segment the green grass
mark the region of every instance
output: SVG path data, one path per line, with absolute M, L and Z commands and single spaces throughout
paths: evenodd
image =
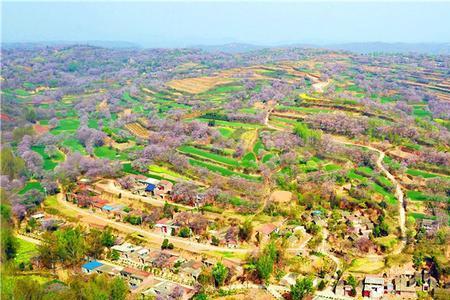
M 265 163 L 267 162 L 275 156 L 275 155 L 271 153 L 267 153 L 269 154 L 264 155 L 262 159 L 262 162 Z
M 43 159 L 44 164 L 43 165 L 44 170 L 52 170 L 56 167 L 58 163 L 56 162 L 62 161 L 64 158 L 64 154 L 59 151 L 57 151 L 55 157 L 53 158 L 49 157 L 45 152 L 45 146 L 32 146 L 31 149 L 39 154 L 40 154 Z
M 215 172 L 227 177 L 235 176 L 239 176 L 246 179 L 254 181 L 256 181 L 260 180 L 260 176 L 254 176 L 237 172 L 235 172 L 226 168 L 216 165 L 193 159 L 189 159 L 189 163 L 194 166 L 201 167 L 205 168 L 213 172 Z
M 405 172 L 408 174 L 414 176 L 420 176 L 424 178 L 428 178 L 443 177 L 436 174 L 429 173 L 419 170 L 413 169 L 409 169 Z
M 42 186 L 40 182 L 27 182 L 23 189 L 19 191 L 19 194 L 24 194 L 29 191 L 33 189 L 40 190 L 38 191 L 44 192 L 44 188 Z
M 408 191 L 407 193 L 407 197 L 413 201 L 429 201 L 444 202 L 444 201 L 448 203 L 450 202 L 450 199 L 445 199 L 445 197 L 436 196 L 425 194 L 419 191 Z
M 424 215 L 426 214 L 414 212 L 410 212 L 409 214 L 408 212 L 408 216 L 410 216 L 417 220 L 430 219 L 435 220 L 436 218 L 436 216 Z
M 186 146 L 186 145 L 178 148 L 179 152 L 190 154 L 201 158 L 205 158 L 214 161 L 218 162 L 235 167 L 239 167 L 240 163 L 236 160 L 232 158 L 213 153 L 196 148 L 191 146 Z
M 97 157 L 102 158 L 106 158 L 112 160 L 126 160 L 128 159 L 128 155 L 126 153 L 118 151 L 112 148 L 111 149 L 107 146 L 103 146 L 99 147 L 95 147 L 94 149 L 94 153 Z
M 98 129 L 98 120 L 96 119 L 89 119 L 88 122 L 88 127 L 91 128 Z
M 373 190 L 382 195 L 383 195 L 389 204 L 396 204 L 397 200 L 393 194 L 387 191 L 381 186 L 375 183 L 372 183 L 370 184 L 373 189 Z
M 231 136 L 233 134 L 233 130 L 229 128 L 224 127 L 220 127 L 219 129 L 218 127 L 218 130 L 222 136 L 227 138 Z
M 260 150 L 264 150 L 265 148 L 263 143 L 259 140 L 258 140 L 253 147 L 253 152 L 256 154 L 258 154 Z
M 432 113 L 431 112 L 420 107 L 414 107 L 413 111 L 413 115 L 421 118 L 426 117 L 431 117 L 432 115 Z
M 57 135 L 63 132 L 75 132 L 79 128 L 80 122 L 78 119 L 72 118 L 67 118 L 65 119 L 61 119 L 56 127 L 50 131 L 51 133 Z
M 152 173 L 140 172 L 132 168 L 131 164 L 130 163 L 126 163 L 122 165 L 123 169 L 122 168 L 123 172 L 131 174 L 144 175 L 144 176 L 160 180 L 164 179 L 169 181 L 173 183 L 175 183 L 175 181 L 166 177 L 157 175 Z
M 36 245 L 30 242 L 24 240 L 20 238 L 17 239 L 18 243 L 18 249 L 17 254 L 15 258 L 15 262 L 18 264 L 22 263 L 22 262 L 26 264 L 30 262 L 30 259 L 34 256 L 38 254 Z
M 235 122 L 219 120 L 215 120 L 215 122 L 216 126 L 229 127 L 235 128 L 254 129 L 260 128 L 263 126 L 259 124 L 255 124 L 245 123 Z M 208 123 L 210 120 L 211 119 L 199 118 L 195 120 L 197 120 L 201 122 Z
M 82 154 L 86 154 L 86 151 L 84 147 L 78 140 L 74 138 L 69 138 L 71 139 L 67 139 L 61 144 L 64 146 L 68 148 L 73 152 L 78 152 Z
M 358 174 L 360 174 L 366 177 L 371 177 L 374 173 L 373 169 L 369 167 L 359 167 L 355 170 L 357 170 Z
M 342 167 L 338 165 L 334 164 L 329 164 L 324 166 L 325 171 L 330 172 L 340 170 Z
M 384 267 L 384 262 L 382 259 L 374 258 L 357 258 L 359 259 L 354 259 L 351 263 L 349 270 L 350 272 L 363 273 L 367 273 L 374 274 L 380 272 Z
M 150 166 L 149 167 L 149 171 L 152 172 L 161 174 L 165 174 L 173 177 L 185 179 L 189 179 L 188 178 L 180 174 L 165 167 L 156 165 L 152 165 Z
M 353 169 L 348 172 L 347 177 L 350 179 L 354 179 L 364 182 L 367 180 L 366 177 L 362 176 L 358 174 L 356 174 L 354 169 Z

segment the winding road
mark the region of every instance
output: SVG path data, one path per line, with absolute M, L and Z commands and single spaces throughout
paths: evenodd
M 400 246 L 396 248 L 393 252 L 393 254 L 397 254 L 401 253 L 406 245 L 406 228 L 405 223 L 406 221 L 404 205 L 404 194 L 402 190 L 402 186 L 400 184 L 395 178 L 383 165 L 383 160 L 385 156 L 385 152 L 374 147 L 353 142 L 347 141 L 337 138 L 333 138 L 333 141 L 341 144 L 353 146 L 363 147 L 372 151 L 378 153 L 378 157 L 376 161 L 376 165 L 393 184 L 395 187 L 395 196 L 398 200 L 399 218 L 399 224 L 401 236 Z M 269 123 L 270 113 L 272 113 L 275 108 L 271 107 L 267 109 L 267 114 L 264 123 L 267 127 L 271 129 L 280 131 L 284 131 L 286 129 L 281 129 L 270 124 Z M 336 262 L 337 258 L 331 253 L 327 249 L 323 249 L 332 260 Z

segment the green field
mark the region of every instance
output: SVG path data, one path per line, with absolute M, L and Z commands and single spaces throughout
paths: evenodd
M 19 191 L 19 194 L 24 194 L 30 190 L 34 189 L 38 190 L 42 192 L 44 192 L 44 188 L 42 186 L 40 182 L 27 182 L 23 189 Z
M 67 139 L 61 144 L 64 146 L 68 148 L 73 152 L 78 152 L 82 154 L 86 154 L 86 151 L 84 147 L 78 140 L 74 138 L 69 138 L 71 139 Z
M 95 147 L 94 149 L 94 153 L 97 157 L 102 158 L 106 158 L 112 160 L 126 160 L 128 159 L 128 155 L 124 152 L 117 151 L 114 149 L 107 146 L 101 146 L 99 147 Z
M 18 243 L 18 249 L 16 257 L 15 256 L 15 261 L 17 264 L 24 263 L 26 264 L 30 262 L 30 259 L 34 256 L 38 254 L 37 250 L 36 245 L 30 242 L 24 240 L 20 238 L 17 239 Z
M 196 148 L 192 146 L 186 146 L 186 145 L 178 148 L 179 151 L 183 153 L 194 155 L 194 156 L 214 161 L 218 162 L 234 167 L 239 167 L 240 163 L 236 160 L 230 157 L 228 157 L 213 153 Z
M 45 152 L 45 146 L 32 146 L 31 149 L 39 154 L 40 154 L 43 159 L 44 164 L 43 165 L 44 170 L 52 170 L 57 166 L 58 162 L 62 161 L 64 158 L 63 152 L 57 151 L 55 157 L 53 158 L 49 157 Z
M 53 134 L 57 135 L 64 132 L 76 132 L 80 125 L 80 121 L 78 119 L 72 118 L 67 118 L 65 119 L 61 119 L 56 127 L 50 131 Z
M 197 160 L 193 159 L 189 159 L 189 163 L 194 166 L 202 167 L 214 172 L 219 173 L 224 176 L 228 177 L 235 176 L 239 176 L 246 179 L 254 181 L 256 181 L 260 180 L 260 176 L 254 176 L 237 172 L 235 172 L 226 168 L 216 165 Z
M 420 176 L 424 178 L 428 178 L 443 177 L 436 174 L 429 173 L 419 170 L 413 169 L 409 169 L 405 172 L 408 174 L 414 176 Z
M 445 199 L 445 197 L 435 196 L 426 194 L 419 191 L 408 191 L 407 193 L 407 197 L 413 201 L 429 201 L 444 202 L 450 203 L 450 199 Z

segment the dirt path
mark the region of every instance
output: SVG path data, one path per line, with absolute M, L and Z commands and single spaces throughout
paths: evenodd
M 100 215 L 98 215 L 85 209 L 80 208 L 64 200 L 64 195 L 61 193 L 57 195 L 57 200 L 60 205 L 68 209 L 75 211 L 79 216 L 79 218 L 88 223 L 99 225 L 107 225 L 125 233 L 138 233 L 145 237 L 150 239 L 152 243 L 162 244 L 163 240 L 167 238 L 175 247 L 196 253 L 202 253 L 212 251 L 242 254 L 250 253 L 255 249 L 251 248 L 232 248 L 215 246 L 191 241 L 183 238 L 171 236 L 166 236 L 132 225 L 112 220 Z M 290 248 L 286 251 L 293 252 L 302 250 L 306 243 L 304 243 L 297 248 Z M 238 262 L 240 261 L 236 260 L 234 261 Z
M 395 178 L 383 165 L 383 160 L 385 156 L 385 152 L 370 146 L 341 140 L 342 139 L 334 139 L 334 141 L 343 144 L 357 146 L 366 148 L 379 154 L 378 158 L 376 161 L 377 166 L 384 174 L 395 186 L 395 196 L 398 200 L 399 218 L 399 223 L 401 235 L 401 246 L 397 248 L 394 252 L 394 254 L 398 254 L 402 251 L 406 244 L 405 238 L 406 236 L 406 230 L 405 221 L 406 223 L 404 204 L 404 194 L 402 190 L 402 186 L 400 184 Z
M 395 195 L 398 200 L 399 218 L 399 223 L 401 234 L 401 241 L 400 246 L 396 248 L 393 252 L 393 254 L 397 254 L 401 253 L 406 245 L 405 237 L 406 237 L 405 217 L 404 200 L 404 196 L 401 185 L 399 183 L 391 173 L 384 167 L 382 163 L 385 156 L 385 152 L 370 146 L 347 141 L 343 139 L 339 138 L 332 138 L 335 142 L 347 145 L 363 147 L 378 153 L 378 157 L 375 163 L 377 166 L 395 186 Z M 269 128 L 276 130 L 285 130 L 273 126 L 268 123 L 270 115 L 273 111 L 273 108 L 268 108 L 267 113 L 264 124 Z M 324 246 L 325 253 L 334 261 L 340 266 L 340 260 L 326 249 Z M 324 237 L 324 241 L 327 239 Z M 381 258 L 384 256 L 378 256 Z

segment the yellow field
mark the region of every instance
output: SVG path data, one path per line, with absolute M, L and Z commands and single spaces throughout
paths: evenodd
M 193 94 L 203 93 L 216 86 L 233 82 L 233 80 L 229 78 L 223 78 L 216 76 L 211 77 L 207 77 L 189 78 L 179 79 L 173 80 L 168 82 L 167 85 L 172 88 L 183 92 L 187 92 Z
M 150 134 L 148 130 L 138 123 L 136 122 L 132 123 L 130 123 L 125 125 L 125 126 L 131 133 L 137 137 L 144 139 L 146 139 L 148 138 Z

